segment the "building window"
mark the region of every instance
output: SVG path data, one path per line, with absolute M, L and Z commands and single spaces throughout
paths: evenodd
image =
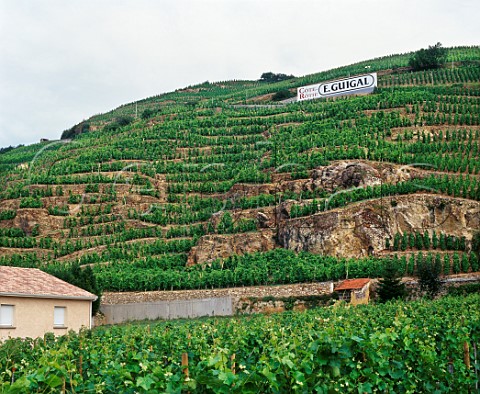
M 14 305 L 10 305 L 2 304 L 0 306 L 0 327 L 13 327 L 14 317 Z
M 54 308 L 54 327 L 65 327 L 65 325 L 66 307 L 56 306 Z

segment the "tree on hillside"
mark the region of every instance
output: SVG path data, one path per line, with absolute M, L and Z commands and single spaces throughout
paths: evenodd
M 130 124 L 135 120 L 132 116 L 119 116 L 112 122 L 108 124 L 104 127 L 104 131 L 114 131 L 120 128 L 126 126 Z
M 442 45 L 439 41 L 435 46 L 429 46 L 428 49 L 421 49 L 415 52 L 409 61 L 409 65 L 413 70 L 417 71 L 422 70 L 433 69 L 441 67 L 445 62 L 448 54 L 448 50 L 442 47 Z
M 420 288 L 421 290 L 425 292 L 428 297 L 433 298 L 440 292 L 442 286 L 442 282 L 440 278 L 440 274 L 441 270 L 438 265 L 428 261 L 417 261 L 417 270 Z
M 261 75 L 261 76 L 259 80 L 261 82 L 267 82 L 271 83 L 274 82 L 278 82 L 289 79 L 296 78 L 292 75 L 288 75 L 280 73 L 266 72 Z
M 150 108 L 148 108 L 144 110 L 141 115 L 141 118 L 145 120 L 146 119 L 148 119 L 154 116 L 158 111 L 155 110 Z
M 90 130 L 90 126 L 88 122 L 82 121 L 82 122 L 78 124 L 67 130 L 63 131 L 62 136 L 61 134 L 61 139 L 70 139 L 76 137 L 76 136 L 81 134 L 86 133 Z
M 2 148 L 0 148 L 0 154 L 6 153 L 16 148 L 22 147 L 25 145 L 21 144 L 15 147 L 10 145 L 10 146 Z
M 377 292 L 380 302 L 385 302 L 389 300 L 396 299 L 404 299 L 407 293 L 405 286 L 401 281 L 401 277 L 396 268 L 392 265 L 388 265 L 385 269 L 383 274 L 383 278 L 380 279 Z
M 101 300 L 102 292 L 96 281 L 96 278 L 91 267 L 89 266 L 82 268 L 78 263 L 74 263 L 71 265 L 50 267 L 46 271 L 50 274 L 73 285 L 81 288 L 89 292 L 98 296 L 97 300 L 92 303 L 92 316 L 99 310 Z
M 287 89 L 283 89 L 275 93 L 272 98 L 273 101 L 279 101 L 283 100 L 296 96 L 296 94 L 291 92 Z
M 480 257 L 480 230 L 473 235 L 472 242 L 472 252 L 473 252 L 478 256 L 476 257 Z

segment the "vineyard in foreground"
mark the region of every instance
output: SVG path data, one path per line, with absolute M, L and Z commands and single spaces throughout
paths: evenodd
M 8 340 L 0 349 L 0 392 L 75 392 L 134 393 L 138 392 L 199 393 L 287 393 L 363 393 L 384 392 L 407 393 L 460 393 L 475 392 L 480 372 L 478 357 L 480 338 L 480 294 L 463 297 L 447 297 L 437 301 L 401 302 L 356 307 L 354 315 L 350 308 L 342 306 L 266 316 L 262 315 L 221 319 L 207 319 L 105 327 L 57 338 L 50 336 L 35 340 Z

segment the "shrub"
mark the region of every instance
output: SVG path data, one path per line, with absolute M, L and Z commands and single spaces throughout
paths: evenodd
M 112 122 L 105 126 L 104 129 L 106 131 L 114 131 L 120 128 L 128 125 L 132 123 L 134 119 L 130 116 L 121 116 L 117 118 Z
M 275 93 L 272 98 L 273 101 L 279 101 L 287 99 L 295 96 L 295 93 L 293 93 L 289 90 L 287 89 L 283 89 L 285 90 L 281 90 Z
M 427 261 L 418 262 L 417 269 L 418 277 L 419 279 L 420 289 L 425 292 L 428 297 L 433 298 L 440 292 L 442 286 L 442 282 L 440 278 L 440 270 L 438 266 L 427 260 Z
M 399 274 L 397 268 L 392 265 L 387 265 L 384 270 L 383 278 L 379 279 L 379 285 L 377 290 L 377 294 L 379 298 L 380 302 L 385 302 L 394 299 L 403 299 L 407 295 L 406 291 L 405 286 L 402 282 Z
M 62 132 L 61 139 L 70 139 L 75 137 L 76 136 L 81 134 L 86 133 L 90 130 L 90 124 L 86 122 L 82 122 Z
M 7 220 L 14 219 L 16 216 L 16 211 L 12 210 L 4 210 L 0 211 L 0 220 Z
M 480 232 L 476 232 L 473 237 L 472 240 L 472 251 L 478 256 L 476 257 L 480 256 Z
M 154 116 L 154 115 L 158 112 L 152 109 L 148 108 L 144 110 L 141 115 L 141 118 L 145 120 L 150 118 Z
M 428 49 L 421 49 L 415 52 L 409 61 L 409 65 L 415 71 L 431 69 L 439 68 L 445 63 L 448 51 L 445 48 L 444 49 L 439 41 L 435 46 L 429 46 Z
M 296 78 L 292 75 L 288 75 L 280 73 L 279 73 L 266 72 L 261 75 L 260 82 L 270 82 L 268 83 L 278 82 L 289 79 Z
M 59 266 L 52 266 L 46 271 L 49 273 L 73 285 L 81 288 L 93 294 L 97 295 L 97 300 L 93 302 L 92 309 L 92 316 L 99 310 L 101 298 L 101 290 L 97 283 L 96 278 L 91 267 L 89 266 L 82 268 L 77 262 L 71 265 Z
M 448 290 L 448 294 L 451 295 L 460 295 L 464 296 L 473 293 L 480 293 L 480 283 L 474 283 L 470 284 L 467 284 L 456 287 L 450 287 Z
M 121 116 L 116 119 L 116 122 L 119 127 L 121 127 L 126 126 L 133 122 L 133 118 L 130 116 Z

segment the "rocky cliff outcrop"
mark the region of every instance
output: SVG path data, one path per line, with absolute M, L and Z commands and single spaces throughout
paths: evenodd
M 192 249 L 189 255 L 188 263 L 193 264 L 206 262 L 236 254 L 270 250 L 276 246 L 294 250 L 345 257 L 359 257 L 377 253 L 384 250 L 386 238 L 392 239 L 395 233 L 433 231 L 464 237 L 469 241 L 472 237 L 472 233 L 480 228 L 480 202 L 430 194 L 413 194 L 366 201 L 310 216 L 292 219 L 290 217 L 292 206 L 308 203 L 304 201 L 287 200 L 275 207 L 239 211 L 234 214 L 235 219 L 246 218 L 255 218 L 260 232 L 234 235 L 208 235 L 201 238 L 197 246 Z M 260 193 L 271 194 L 289 190 L 301 195 L 301 191 L 325 190 L 330 193 L 351 188 L 373 186 L 385 183 L 393 184 L 410 179 L 420 179 L 430 174 L 424 170 L 408 166 L 400 166 L 387 163 L 356 161 L 340 161 L 313 170 L 309 179 L 290 180 L 288 174 L 279 174 L 276 183 L 261 185 L 240 185 L 229 193 L 242 193 L 242 197 Z M 220 217 L 211 219 L 214 229 L 217 223 Z
M 47 228 L 49 232 L 62 229 L 63 227 L 63 217 L 60 217 L 49 215 L 46 209 L 40 208 L 39 209 L 33 208 L 22 208 L 17 210 L 17 213 L 15 219 L 13 219 L 13 227 L 22 229 L 26 234 L 31 234 L 34 227 L 39 225 L 41 230 Z
M 412 194 L 414 195 L 399 196 L 361 202 L 345 208 L 321 213 L 306 217 L 284 220 L 279 222 L 278 241 L 281 247 L 297 251 L 309 251 L 313 253 L 347 257 L 361 257 L 384 250 L 385 238 L 393 238 L 394 234 L 398 232 L 442 232 L 471 240 L 473 232 L 480 228 L 480 202 L 428 194 Z
M 225 235 L 217 234 L 206 235 L 201 238 L 196 246 L 191 249 L 188 258 L 187 265 L 209 262 L 219 258 L 225 258 L 235 254 L 240 255 L 255 252 L 263 252 L 268 251 L 277 247 L 275 240 L 275 231 L 271 229 L 265 229 L 258 232 Z
M 341 162 L 316 169 L 312 173 L 312 189 L 316 189 L 320 188 L 329 191 L 340 189 L 346 189 L 354 187 L 379 185 L 382 181 L 382 179 L 380 171 L 372 166 L 361 162 Z
M 466 238 L 467 242 L 471 239 L 474 232 L 480 229 L 480 202 L 430 194 L 413 194 L 366 201 L 350 205 L 345 208 L 319 213 L 311 216 L 291 219 L 289 217 L 290 208 L 294 201 L 287 201 L 278 207 L 276 220 L 272 227 L 257 232 L 229 235 L 209 235 L 202 237 L 197 245 L 190 251 L 188 264 L 204 263 L 219 258 L 224 258 L 234 254 L 241 254 L 271 250 L 276 247 L 342 257 L 361 257 L 378 253 L 385 249 L 385 239 L 393 239 L 395 233 L 414 232 L 444 233 Z
M 358 187 L 374 186 L 382 183 L 394 183 L 424 176 L 426 172 L 414 167 L 396 165 L 388 163 L 373 162 L 367 161 L 339 161 L 327 166 L 322 166 L 312 170 L 309 178 L 292 180 L 290 173 L 272 173 L 272 183 L 264 184 L 237 184 L 232 187 L 226 195 L 226 197 L 233 200 L 237 198 L 246 197 L 262 194 L 274 194 L 288 191 L 300 194 L 306 191 L 312 191 L 320 189 L 330 192 Z

